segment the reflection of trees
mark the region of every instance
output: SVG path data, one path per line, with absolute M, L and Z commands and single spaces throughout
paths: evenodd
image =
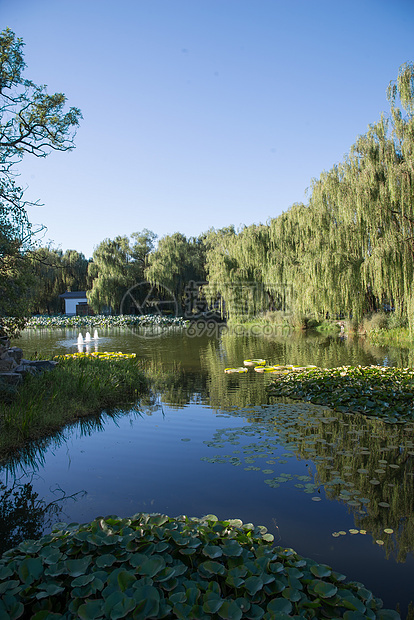
M 155 346 L 148 357 L 146 372 L 150 378 L 153 391 L 159 393 L 163 402 L 172 407 L 182 407 L 189 403 L 202 401 L 217 409 L 231 409 L 252 404 L 261 404 L 269 402 L 265 387 L 271 379 L 271 375 L 259 375 L 252 370 L 242 375 L 223 373 L 226 367 L 241 366 L 246 357 L 257 357 L 264 358 L 270 363 L 314 364 L 323 367 L 329 367 L 347 364 L 373 364 L 384 359 L 384 355 L 380 349 L 364 350 L 365 344 L 362 340 L 351 343 L 347 340 L 343 341 L 336 337 L 322 335 L 315 332 L 304 334 L 295 331 L 287 335 L 277 335 L 269 337 L 261 335 L 255 336 L 248 331 L 236 332 L 230 330 L 222 331 L 220 339 L 209 337 L 204 333 L 196 338 L 170 335 L 164 344 L 161 339 L 159 346 Z
M 223 334 L 220 340 L 210 339 L 201 353 L 201 364 L 208 374 L 208 386 L 209 404 L 213 407 L 223 409 L 246 406 L 250 404 L 263 404 L 269 402 L 265 387 L 273 375 L 261 375 L 249 369 L 249 374 L 224 374 L 225 367 L 237 367 L 242 365 L 245 358 L 265 358 L 269 364 L 281 364 L 316 365 L 320 367 L 331 367 L 356 364 L 369 365 L 384 361 L 384 354 L 380 348 L 368 347 L 363 340 L 350 341 L 341 339 L 336 336 L 325 336 L 313 331 L 306 334 L 293 332 L 288 335 L 255 336 L 248 332 L 236 333 L 229 331 Z
M 45 530 L 58 520 L 63 510 L 63 504 L 69 499 L 75 500 L 84 494 L 84 491 L 68 496 L 59 487 L 53 491 L 57 498 L 47 504 L 34 490 L 31 482 L 22 483 L 18 478 L 9 487 L 0 482 L 0 554 L 11 548 L 16 546 L 26 539 L 36 539 L 42 536 Z
M 260 335 L 254 336 L 248 332 L 238 334 L 230 331 L 222 335 L 222 346 L 226 353 L 228 360 L 236 365 L 240 365 L 246 356 L 254 358 L 258 357 L 265 358 L 270 364 L 279 363 L 306 365 L 315 365 L 319 367 L 333 367 L 345 365 L 368 365 L 382 363 L 387 349 L 371 345 L 364 339 L 342 339 L 337 335 L 324 335 L 315 331 L 308 331 L 304 333 L 299 331 L 264 336 Z
M 176 363 L 170 364 L 164 364 L 161 361 L 148 364 L 145 371 L 150 380 L 152 391 L 158 393 L 163 403 L 173 408 L 180 408 L 192 402 L 202 402 L 206 394 L 207 377 L 205 373 L 185 371 L 181 364 Z M 140 401 L 145 405 L 145 399 Z
M 35 471 L 44 463 L 44 456 L 47 450 L 60 447 L 67 441 L 68 433 L 75 428 L 79 429 L 80 437 L 89 436 L 96 432 L 104 431 L 106 426 L 105 422 L 108 417 L 115 420 L 121 417 L 127 413 L 133 413 L 140 416 L 139 404 L 135 403 L 131 403 L 131 408 L 124 407 L 123 409 L 107 409 L 98 415 L 82 418 L 72 424 L 66 426 L 62 431 L 58 432 L 53 436 L 45 437 L 39 440 L 30 442 L 25 445 L 24 449 L 13 454 L 6 460 L 0 461 L 0 464 L 6 472 L 14 476 L 21 467 Z M 154 400 L 153 395 L 145 395 L 146 405 Z
M 394 554 L 398 562 L 404 562 L 407 554 L 414 552 L 414 457 L 413 426 L 390 425 L 378 420 L 366 418 L 359 414 L 347 414 L 321 409 L 320 416 L 299 420 L 283 435 L 283 443 L 288 447 L 293 444 L 295 454 L 300 458 L 313 460 L 316 469 L 315 482 L 324 487 L 328 499 L 344 501 L 354 513 L 355 527 L 369 531 L 375 540 L 384 540 L 387 556 Z M 384 533 L 384 528 L 393 528 L 393 537 Z M 389 503 L 389 507 L 380 505 Z M 331 484 L 334 479 L 338 484 Z

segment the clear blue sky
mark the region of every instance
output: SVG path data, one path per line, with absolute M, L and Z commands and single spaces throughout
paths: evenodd
M 29 210 L 30 221 L 48 226 L 43 242 L 51 240 L 54 247 L 77 249 L 89 257 L 100 240 L 148 228 L 160 236 L 178 231 L 193 237 L 211 228 L 264 222 L 288 209 L 294 202 L 304 201 L 311 179 L 341 160 L 357 137 L 387 109 L 386 90 L 389 81 L 396 78 L 400 64 L 414 60 L 414 0 L 133 0 L 0 0 L 0 28 L 9 27 L 25 41 L 26 78 L 47 85 L 49 92 L 65 92 L 69 104 L 81 108 L 84 117 L 76 137 L 76 149 L 70 153 L 53 153 L 45 159 L 26 158 L 19 167 L 27 199 L 38 200 L 45 206 Z

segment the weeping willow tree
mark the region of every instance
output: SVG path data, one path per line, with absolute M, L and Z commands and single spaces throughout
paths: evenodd
M 279 297 L 283 311 L 295 314 L 307 313 L 309 304 L 308 297 L 312 295 L 314 290 L 307 278 L 307 262 L 310 250 L 309 242 L 313 238 L 308 229 L 309 208 L 301 203 L 295 203 L 289 210 L 277 218 L 270 220 L 269 227 L 270 248 L 267 265 L 267 280 L 273 283 L 273 295 Z
M 345 312 L 357 324 L 365 313 L 378 310 L 386 304 L 395 308 L 397 315 L 408 320 L 410 329 L 414 331 L 414 293 L 412 286 L 414 271 L 414 67 L 412 63 L 401 66 L 397 80 L 388 86 L 390 114 L 369 127 L 367 133 L 359 137 L 341 162 L 312 181 L 307 205 L 296 204 L 280 216 L 271 220 L 267 226 L 251 226 L 236 233 L 233 228 L 210 232 L 207 239 L 207 255 L 206 268 L 209 282 L 208 291 L 211 298 L 219 295 L 228 316 L 255 315 L 265 301 L 251 294 L 251 290 L 261 290 L 274 308 L 279 307 L 297 314 L 337 315 Z
M 59 295 L 65 291 L 85 291 L 88 285 L 87 274 L 89 262 L 82 253 L 72 250 L 68 250 L 64 253 L 59 249 L 55 249 L 51 247 L 40 247 L 27 251 L 25 258 L 26 266 L 30 267 L 31 283 L 27 288 L 26 297 L 27 308 L 30 312 L 40 314 L 58 313 L 62 311 L 62 301 Z
M 111 312 L 117 313 L 121 311 L 130 313 L 130 298 L 127 294 L 129 290 L 135 289 L 134 295 L 139 297 L 140 291 L 135 287 L 144 281 L 144 270 L 146 266 L 148 256 L 152 249 L 156 235 L 151 231 L 145 229 L 140 232 L 131 234 L 132 241 L 126 236 L 117 236 L 114 240 L 106 239 L 100 243 L 93 253 L 93 262 L 88 265 L 88 277 L 93 281 L 92 288 L 87 294 L 89 303 L 95 311 L 100 312 L 104 309 L 110 309 Z
M 414 127 L 414 65 L 405 65 L 401 68 L 396 85 L 391 83 L 388 93 L 392 113 L 388 120 L 384 116 L 375 124 L 369 126 L 367 133 L 359 137 L 342 162 L 320 177 L 313 185 L 309 206 L 309 224 L 314 236 L 313 247 L 319 257 L 309 256 L 310 275 L 321 304 L 331 311 L 341 309 L 352 313 L 357 321 L 365 312 L 378 310 L 386 302 L 394 306 L 398 315 L 407 318 L 413 328 L 414 299 L 412 291 L 414 248 L 414 186 L 413 163 Z M 397 107 L 398 99 L 404 107 L 405 114 Z
M 204 287 L 204 293 L 211 304 L 219 304 L 222 315 L 229 317 L 247 317 L 254 316 L 270 307 L 274 302 L 272 295 L 272 287 L 266 280 L 266 267 L 269 248 L 269 228 L 261 224 L 242 228 L 237 234 L 233 226 L 217 230 L 211 229 L 206 236 L 206 270 L 208 274 L 208 286 Z
M 205 283 L 205 248 L 203 235 L 197 238 L 192 237 L 188 239 L 181 233 L 163 236 L 159 241 L 157 249 L 149 255 L 147 268 L 145 270 L 145 278 L 152 284 L 158 287 L 162 296 L 168 292 L 174 296 L 179 312 L 187 313 L 192 301 L 191 296 L 197 297 L 199 288 Z

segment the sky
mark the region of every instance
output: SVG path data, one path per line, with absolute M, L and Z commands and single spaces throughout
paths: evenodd
M 30 222 L 46 226 L 41 242 L 65 250 L 74 248 L 89 258 L 100 241 L 149 228 L 160 237 L 180 232 L 190 238 L 210 229 L 264 223 L 286 211 L 294 202 L 306 202 L 312 179 L 342 160 L 356 139 L 389 108 L 385 91 L 403 63 L 414 61 L 414 0 L 61 0 L 0 0 L 0 26 L 9 27 L 25 41 L 26 78 L 46 86 L 49 93 L 64 92 L 69 106 L 79 107 L 83 115 L 75 140 L 76 148 L 70 152 L 53 152 L 43 160 L 27 155 L 18 166 L 19 184 L 26 189 L 25 198 L 44 205 L 28 208 Z

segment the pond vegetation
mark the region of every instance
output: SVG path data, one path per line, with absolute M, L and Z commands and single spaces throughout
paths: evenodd
M 142 364 L 132 355 L 114 354 L 93 355 L 77 354 L 60 357 L 59 363 L 54 369 L 39 376 L 28 375 L 22 386 L 14 387 L 0 384 L 1 395 L 0 406 L 0 458 L 4 460 L 14 453 L 20 453 L 28 442 L 41 439 L 59 431 L 65 426 L 85 416 L 97 415 L 105 408 L 123 408 L 136 402 L 141 394 L 148 390 L 148 382 L 143 371 Z
M 378 545 L 385 544 L 386 554 L 395 553 L 399 562 L 404 562 L 407 554 L 414 551 L 414 516 L 411 509 L 414 504 L 414 422 L 405 426 L 392 427 L 380 420 L 368 418 L 360 414 L 348 414 L 306 404 L 294 406 L 281 402 L 271 405 L 246 408 L 243 412 L 229 409 L 227 416 L 246 415 L 249 423 L 236 429 L 232 428 L 218 430 L 213 437 L 205 442 L 208 447 L 221 450 L 215 456 L 202 458 L 209 463 L 228 464 L 257 474 L 265 485 L 275 489 L 283 485 L 292 486 L 299 491 L 309 495 L 312 501 L 335 500 L 344 503 L 353 513 L 357 529 L 369 534 Z M 308 465 L 295 473 L 289 462 L 294 456 Z M 338 529 L 333 523 L 332 536 L 336 535 Z M 232 446 L 237 446 L 229 455 L 228 450 Z
M 336 410 L 353 413 L 358 412 L 393 423 L 412 421 L 414 417 L 414 405 L 413 401 L 414 385 L 414 368 L 397 368 L 373 366 L 367 367 L 343 366 L 329 369 L 315 368 L 298 372 L 293 367 L 292 371 L 283 373 L 277 370 L 272 371 L 273 376 L 277 375 L 277 379 L 269 386 L 269 393 L 275 396 L 285 396 L 328 406 Z
M 169 460 L 167 445 L 157 435 L 143 435 L 142 442 L 136 443 L 147 424 L 141 424 L 147 416 L 158 416 L 154 430 L 162 424 L 169 437 L 171 434 L 171 411 L 180 412 L 180 416 L 172 414 L 181 425 L 176 441 L 184 448 L 176 453 L 184 466 L 195 472 L 188 478 L 204 482 L 210 506 L 205 507 L 217 513 L 224 490 L 219 491 L 218 479 L 233 485 L 237 480 L 243 481 L 243 489 L 259 496 L 261 486 L 278 520 L 298 504 L 304 515 L 316 510 L 321 517 L 332 512 L 333 517 L 323 526 L 336 551 L 332 557 L 321 534 L 320 558 L 318 545 L 303 553 L 303 542 L 296 548 L 296 533 L 289 537 L 287 546 L 295 547 L 302 555 L 308 555 L 353 577 L 353 567 L 341 566 L 343 550 L 337 545 L 352 545 L 353 540 L 372 541 L 372 546 L 392 562 L 407 563 L 408 570 L 414 549 L 413 505 L 414 424 L 405 418 L 404 423 L 391 423 L 356 411 L 352 413 L 298 401 L 288 396 L 273 396 L 271 386 L 276 376 L 270 373 L 255 374 L 254 367 L 244 367 L 248 373 L 224 374 L 224 369 L 251 359 L 254 363 L 270 360 L 280 366 L 341 365 L 342 371 L 350 363 L 359 361 L 370 367 L 386 358 L 406 364 L 409 353 L 378 349 L 364 342 L 343 340 L 329 336 L 292 334 L 290 336 L 254 337 L 247 332 L 222 331 L 220 339 L 203 335 L 196 338 L 186 334 L 187 330 L 173 331 L 161 339 L 137 338 L 131 329 L 103 332 L 99 347 L 106 347 L 105 335 L 112 334 L 114 346 L 110 350 L 126 350 L 125 356 L 106 360 L 104 350 L 98 355 L 63 353 L 66 346 L 76 347 L 76 330 L 65 336 L 66 331 L 52 330 L 62 362 L 75 365 L 101 362 L 102 366 L 123 368 L 123 365 L 136 364 L 135 350 L 140 356 L 140 367 L 149 379 L 155 396 L 141 395 L 141 407 L 138 408 L 136 433 L 127 431 L 128 441 L 118 439 L 115 431 L 110 442 L 111 469 L 119 467 L 112 459 L 120 448 L 123 467 L 132 468 L 129 485 L 139 488 L 137 499 L 143 495 L 142 474 L 155 488 L 162 484 L 158 474 L 152 472 L 160 467 L 156 463 L 158 453 L 164 465 L 162 476 L 178 464 L 176 459 Z M 216 410 L 217 424 L 211 433 L 204 433 L 195 447 L 189 402 L 197 419 L 207 404 L 209 410 Z M 372 367 L 373 378 L 381 383 L 387 371 L 394 391 L 402 373 L 401 385 L 409 389 L 410 374 L 394 367 Z M 111 409 L 101 417 L 80 418 L 86 434 L 106 428 L 105 417 L 110 420 Z M 237 507 L 232 514 L 272 528 L 268 510 L 263 512 L 263 521 Z M 364 573 L 358 578 L 379 596 L 386 594 L 386 606 L 389 607 L 390 593 L 375 587 L 375 578 L 371 582 Z M 130 456 L 147 449 L 156 460 L 133 465 Z M 4 463 L 13 476 L 20 475 L 18 457 Z M 337 370 L 320 368 L 296 371 L 295 378 L 314 371 L 334 374 Z M 106 474 L 112 505 L 115 502 L 118 510 L 120 500 L 109 482 L 110 471 Z M 25 444 L 33 447 L 32 458 L 44 467 L 39 445 Z M 47 341 L 43 332 L 33 332 L 32 347 Z M 43 447 L 51 446 L 55 455 L 59 439 L 45 438 Z M 189 498 L 178 496 L 178 510 L 187 510 Z M 391 602 L 393 607 L 399 599 L 406 608 L 411 598 L 408 590 L 405 599 L 400 595 Z M 184 447 L 195 450 L 194 459 L 186 465 Z M 168 484 L 181 488 L 184 472 Z M 124 414 L 118 408 L 112 412 L 120 426 Z M 217 507 L 208 483 L 214 480 L 214 493 L 218 493 Z M 74 489 L 87 488 L 94 496 L 93 482 Z M 191 514 L 205 515 L 206 509 L 191 509 Z M 205 591 L 193 605 L 205 604 Z M 213 473 L 197 469 L 196 460 Z M 310 597 L 307 584 L 299 591 Z M 102 608 L 89 606 L 85 614 Z M 290 590 L 279 594 L 278 599 L 284 599 Z M 79 527 L 66 528 L 76 535 Z M 63 433 L 61 441 L 65 443 L 69 433 Z M 167 593 L 159 593 L 159 605 Z M 229 505 L 220 519 L 230 514 Z M 336 617 L 347 611 L 335 609 Z M 263 614 L 269 613 L 267 599 Z M 352 379 L 361 382 L 363 377 L 357 375 Z M 101 513 L 96 510 L 86 521 Z M 310 526 L 302 523 L 304 533 Z M 30 466 L 30 449 L 26 462 Z M 68 496 L 72 495 L 73 487 L 69 487 Z M 133 440 L 132 454 L 128 445 Z M 283 527 L 286 546 L 286 525 Z M 375 611 L 382 618 L 384 611 Z M 220 558 L 209 560 L 221 563 Z M 346 382 L 347 376 L 338 376 Z M 280 377 L 284 381 L 290 374 Z
M 138 327 L 163 327 L 184 326 L 188 322 L 179 317 L 171 316 L 162 316 L 158 314 L 147 314 L 145 315 L 118 315 L 114 316 L 108 315 L 78 316 L 66 316 L 62 315 L 50 316 L 44 315 L 31 317 L 27 319 L 26 328 L 36 329 L 63 328 L 77 327 L 78 328 L 101 327 L 127 327 L 131 326 Z
M 346 581 L 346 577 L 326 565 L 301 557 L 291 549 L 272 546 L 273 536 L 263 527 L 243 523 L 238 519 L 221 521 L 211 514 L 200 519 L 183 516 L 174 519 L 161 515 L 140 513 L 129 519 L 108 516 L 84 525 L 57 524 L 51 534 L 37 541 L 28 541 L 5 553 L 0 561 L 0 590 L 3 594 L 0 611 L 14 619 L 26 614 L 36 619 L 56 617 L 89 619 L 129 617 L 138 620 L 153 618 L 173 618 L 201 620 L 212 618 L 227 620 L 269 620 L 294 616 L 305 618 L 361 618 L 392 620 L 400 617 L 396 612 L 381 609 L 383 603 L 360 583 Z

